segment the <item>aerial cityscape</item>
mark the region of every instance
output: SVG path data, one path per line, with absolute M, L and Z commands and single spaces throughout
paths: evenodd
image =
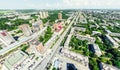
M 91 1 L 89 5 L 89 0 L 61 0 L 57 2 L 57 0 L 51 0 L 51 2 L 47 0 L 43 1 L 43 4 L 39 2 L 41 1 L 35 2 L 32 0 L 20 0 L 13 2 L 5 0 L 3 3 L 0 3 L 0 70 L 120 70 L 120 7 L 120 1 L 116 2 L 116 4 L 112 4 L 116 1 L 114 0 L 110 1 L 106 0 L 100 0 L 102 1 L 96 0 L 92 0 L 96 2 L 93 3 Z M 7 5 L 9 3 L 12 5 Z M 23 1 L 23 5 L 21 5 L 22 3 Z M 39 3 L 41 4 L 40 6 Z M 85 7 L 80 7 L 83 6 Z

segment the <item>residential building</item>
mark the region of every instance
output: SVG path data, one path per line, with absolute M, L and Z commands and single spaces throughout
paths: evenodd
M 81 63 L 85 66 L 88 67 L 89 60 L 88 57 L 82 55 L 71 51 L 67 49 L 63 48 L 62 47 L 61 54 L 62 55 L 63 55 L 67 57 L 72 59 Z
M 92 37 L 91 37 L 88 35 L 85 36 L 77 34 L 76 37 L 77 38 L 81 40 L 86 40 L 90 43 L 94 43 L 96 39 Z
M 62 13 L 58 13 L 58 19 L 61 20 L 62 18 Z
M 101 51 L 98 45 L 96 44 L 91 44 L 88 46 L 92 49 L 89 49 L 93 51 L 93 53 L 95 53 L 98 57 L 102 55 Z
M 87 22 L 87 20 L 85 18 L 81 17 L 79 21 L 80 22 L 84 24 L 88 23 Z
M 40 20 L 34 23 L 32 23 L 33 31 L 34 32 L 38 31 L 43 28 L 43 24 L 42 20 Z
M 51 47 L 55 41 L 58 37 L 55 33 L 53 36 L 52 34 L 52 37 L 46 42 L 44 46 L 47 48 Z
M 72 35 L 70 34 L 69 34 L 64 44 L 64 48 L 69 48 L 69 43 L 71 39 Z
M 15 42 L 15 39 L 5 30 L 1 31 L 0 32 L 0 41 L 1 41 L 7 46 Z
M 74 30 L 82 31 L 85 32 L 86 30 L 86 28 L 80 27 L 74 27 Z
M 40 14 L 40 18 L 44 18 L 42 11 L 40 11 L 39 14 Z
M 119 69 L 111 65 L 110 65 L 100 62 L 99 64 L 100 70 L 119 70 Z
M 24 20 L 29 19 L 30 19 L 30 15 L 19 15 L 18 18 L 21 19 L 26 19 Z
M 24 25 L 20 25 L 19 28 L 21 29 L 25 36 L 30 36 L 32 33 L 30 26 L 27 24 L 22 24 Z
M 35 40 L 32 40 L 29 42 L 30 46 L 30 52 L 35 53 L 39 55 L 40 54 L 44 54 L 46 50 L 46 49 L 43 45 L 43 44 L 39 42 L 40 41 L 33 39 Z
M 47 18 L 49 16 L 47 11 L 40 11 L 39 14 L 40 14 L 40 18 Z
M 113 45 L 114 48 L 118 48 L 119 46 L 119 45 L 112 37 L 107 34 L 106 34 L 105 38 L 110 41 L 108 42 L 112 45 Z

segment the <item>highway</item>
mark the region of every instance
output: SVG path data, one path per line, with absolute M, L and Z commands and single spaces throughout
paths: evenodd
M 51 54 L 49 55 L 45 58 L 44 59 L 44 60 L 35 67 L 34 70 L 47 70 L 45 69 L 50 60 L 51 60 L 56 53 L 57 49 L 58 49 L 60 44 L 64 38 L 67 33 L 74 22 L 76 18 L 79 18 L 77 16 L 79 15 L 77 14 L 78 15 L 74 17 L 72 21 L 71 21 L 69 25 L 62 35 L 60 37 L 53 47 L 52 50 Z
M 47 28 L 47 26 L 45 27 L 41 30 L 40 31 L 35 33 L 32 35 L 27 37 L 20 41 L 16 41 L 16 42 L 1 50 L 0 51 L 0 55 L 2 55 L 15 48 L 21 45 L 22 43 L 27 41 L 31 39 L 31 40 L 34 39 L 43 33 Z

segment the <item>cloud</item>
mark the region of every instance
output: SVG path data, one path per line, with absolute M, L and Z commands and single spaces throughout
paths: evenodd
M 65 5 L 67 7 L 82 8 L 119 8 L 120 4 L 120 0 L 115 1 L 117 0 L 62 0 L 62 1 Z
M 106 9 L 104 8 L 109 8 L 114 9 L 112 8 L 117 9 L 115 8 L 120 9 L 120 0 L 36 0 L 38 1 L 32 0 L 12 0 L 14 1 L 6 0 L 2 0 L 4 1 L 0 2 L 0 8 L 4 8 L 2 9 L 7 8 L 5 9 L 10 8 L 10 9 L 15 8 L 27 8 L 42 9 L 72 9 L 87 8 L 91 8 L 89 9 L 94 8 L 101 8 Z

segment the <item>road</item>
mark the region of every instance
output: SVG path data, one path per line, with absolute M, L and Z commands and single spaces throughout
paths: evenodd
M 53 47 L 52 50 L 51 54 L 49 55 L 45 58 L 44 59 L 44 60 L 35 67 L 34 70 L 45 70 L 46 67 L 49 62 L 55 54 L 57 50 L 58 49 L 60 44 L 64 38 L 67 33 L 74 22 L 76 18 L 77 18 L 79 17 L 75 16 L 67 28 L 64 32 L 60 37 Z
M 47 28 L 47 26 L 45 27 L 41 30 L 40 31 L 33 34 L 34 35 L 29 36 L 18 42 L 17 40 L 15 43 L 14 43 L 5 48 L 1 50 L 0 51 L 0 55 L 2 55 L 15 48 L 19 46 L 23 43 L 31 39 L 31 40 L 34 39 L 43 33 Z

